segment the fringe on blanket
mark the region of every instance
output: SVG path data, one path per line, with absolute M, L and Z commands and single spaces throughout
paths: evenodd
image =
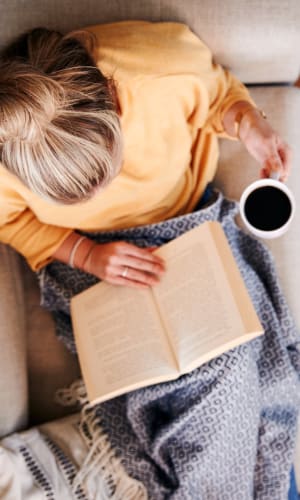
M 63 406 L 70 406 L 76 404 L 81 405 L 81 414 L 79 426 L 79 433 L 89 449 L 89 451 L 83 463 L 79 469 L 74 479 L 72 486 L 73 494 L 79 486 L 89 489 L 88 484 L 97 474 L 97 482 L 99 489 L 97 489 L 97 499 L 102 500 L 147 500 L 148 496 L 145 487 L 141 482 L 129 477 L 120 461 L 115 455 L 102 428 L 93 406 L 89 403 L 85 386 L 82 379 L 78 379 L 73 382 L 69 388 L 60 389 L 56 392 L 55 401 Z

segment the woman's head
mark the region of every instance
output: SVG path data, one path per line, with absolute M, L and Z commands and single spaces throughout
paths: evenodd
M 6 168 L 21 179 L 31 190 L 42 197 L 55 202 L 69 204 L 89 199 L 97 187 L 105 187 L 117 174 L 121 165 L 122 145 L 120 125 L 116 108 L 113 83 L 103 76 L 91 59 L 88 48 L 93 42 L 92 35 L 82 32 L 64 37 L 59 33 L 42 29 L 36 29 L 20 37 L 4 51 L 0 59 L 0 159 Z

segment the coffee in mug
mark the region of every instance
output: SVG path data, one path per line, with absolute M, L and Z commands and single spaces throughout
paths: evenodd
M 254 182 L 247 187 L 243 193 L 240 200 L 240 212 L 242 220 L 249 231 L 257 237 L 266 238 L 275 238 L 280 236 L 286 232 L 293 218 L 295 210 L 295 202 L 294 197 L 290 189 L 283 183 L 275 179 L 270 178 L 258 180 Z

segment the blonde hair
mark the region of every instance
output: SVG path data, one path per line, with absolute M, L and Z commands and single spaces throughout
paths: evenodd
M 64 36 L 59 33 L 40 28 L 23 35 L 3 52 L 0 61 L 0 158 L 4 166 L 12 173 L 19 177 L 28 188 L 42 197 L 51 201 L 67 204 L 74 203 L 88 199 L 97 187 L 105 187 L 119 171 L 122 154 L 122 138 L 113 82 L 104 76 L 95 65 L 89 53 L 93 46 L 92 34 L 85 32 Z

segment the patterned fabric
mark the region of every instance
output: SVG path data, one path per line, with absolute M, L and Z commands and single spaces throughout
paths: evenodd
M 22 432 L 11 434 L 0 441 L 0 496 L 1 500 L 95 500 L 147 500 L 147 494 L 144 485 L 129 476 L 109 445 L 106 436 L 98 422 L 94 422 L 94 416 L 87 412 L 83 411 L 82 416 L 78 413 Z M 84 419 L 84 429 L 80 423 L 80 419 Z M 90 434 L 92 430 L 93 442 Z
M 263 336 L 229 351 L 174 381 L 155 385 L 135 391 L 96 406 L 95 415 L 107 435 L 110 444 L 130 475 L 145 484 L 150 499 L 157 500 L 167 499 L 178 500 L 245 500 L 249 499 L 286 500 L 294 448 L 297 418 L 300 400 L 299 380 L 300 368 L 300 340 L 276 277 L 272 257 L 263 244 L 242 232 L 235 224 L 237 205 L 218 193 L 213 203 L 188 215 L 180 216 L 157 224 L 89 235 L 99 242 L 125 240 L 141 246 L 161 245 L 208 220 L 219 220 L 222 224 L 256 310 L 265 329 Z M 43 304 L 53 311 L 57 324 L 58 335 L 75 354 L 76 348 L 72 334 L 69 312 L 70 297 L 95 283 L 96 278 L 54 261 L 40 273 Z
M 55 500 L 62 499 L 91 500 L 79 484 L 74 492 L 72 486 L 77 473 L 76 454 L 78 457 L 78 448 L 74 454 L 75 458 L 74 462 L 64 454 L 60 447 L 41 431 L 36 426 L 26 431 L 12 434 L 0 441 L 0 463 L 1 467 L 0 494 L 1 500 L 36 500 L 40 499 Z M 64 426 L 66 435 L 70 435 L 68 422 L 66 419 Z M 82 448 L 88 452 L 83 443 Z

